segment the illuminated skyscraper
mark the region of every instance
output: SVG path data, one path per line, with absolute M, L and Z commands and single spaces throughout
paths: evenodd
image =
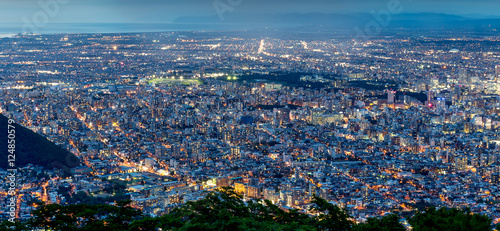
M 472 124 L 468 122 L 464 124 L 464 133 L 469 133 L 471 132 Z
M 500 94 L 500 65 L 496 65 L 495 70 L 495 81 L 497 94 Z
M 467 157 L 462 155 L 460 155 L 455 157 L 455 166 L 457 170 L 461 171 L 465 171 L 467 168 Z
M 495 76 L 497 81 L 500 81 L 500 65 L 496 65 L 495 70 Z
M 239 146 L 235 146 L 231 147 L 231 154 L 232 158 L 240 158 L 241 156 L 241 150 Z
M 459 101 L 461 100 L 461 96 L 462 92 L 461 91 L 461 87 L 459 85 L 455 85 L 454 89 L 454 93 L 453 96 L 455 100 Z
M 388 101 L 386 101 L 390 104 L 394 103 L 395 101 L 395 99 L 396 91 L 390 90 L 388 92 Z
M 459 77 L 458 80 L 460 84 L 465 84 L 467 81 L 467 71 L 464 69 L 460 69 L 459 73 Z
M 433 105 L 434 96 L 434 92 L 432 91 L 428 91 L 427 94 L 427 102 L 426 102 L 428 106 L 428 107 L 432 107 Z
M 436 103 L 436 107 L 437 111 L 441 113 L 441 112 L 445 112 L 446 110 L 446 103 L 445 98 L 440 98 L 442 97 L 438 98 L 437 97 Z
M 439 83 L 439 79 L 437 77 L 433 77 L 432 79 L 431 77 L 430 84 L 432 88 L 434 88 L 438 87 Z

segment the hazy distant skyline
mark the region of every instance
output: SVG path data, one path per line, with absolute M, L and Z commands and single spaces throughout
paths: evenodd
M 50 16 L 49 23 L 129 23 L 133 22 L 142 23 L 162 23 L 171 22 L 180 17 L 193 16 L 207 16 L 218 15 L 213 4 L 215 0 L 63 0 L 68 3 L 58 4 L 60 9 Z M 323 0 L 240 0 L 241 4 L 232 7 L 232 13 L 254 14 L 267 13 L 309 13 L 313 12 L 324 13 L 366 13 L 385 9 L 387 4 L 390 0 Z M 399 0 L 406 13 L 430 12 L 472 16 L 482 15 L 500 17 L 500 0 L 478 0 L 474 1 L 456 0 L 431 1 L 427 0 Z M 40 3 L 54 2 L 58 0 L 1 0 L 0 5 L 0 23 L 23 23 L 23 17 L 31 20 L 36 13 L 43 10 Z M 236 0 L 217 0 L 223 3 Z

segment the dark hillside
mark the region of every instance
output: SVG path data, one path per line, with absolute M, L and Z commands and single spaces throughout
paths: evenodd
M 75 167 L 79 165 L 79 161 L 76 156 L 51 142 L 45 138 L 20 125 L 16 124 L 15 127 L 15 153 L 16 157 L 15 161 L 16 167 L 21 167 L 30 164 L 51 168 L 59 168 L 67 171 L 71 168 Z M 10 154 L 8 151 L 8 118 L 0 114 L 0 132 L 3 132 L 0 136 L 0 167 L 5 169 L 8 168 L 8 155 Z

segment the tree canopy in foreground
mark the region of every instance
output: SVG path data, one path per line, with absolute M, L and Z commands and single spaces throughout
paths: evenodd
M 257 230 L 261 231 L 270 230 L 320 230 L 343 231 L 402 231 L 406 228 L 399 222 L 400 217 L 394 214 L 376 218 L 370 218 L 364 223 L 355 224 L 350 216 L 342 209 L 317 196 L 313 198 L 311 212 L 314 216 L 294 210 L 286 211 L 266 200 L 256 200 L 244 201 L 242 197 L 229 188 L 225 188 L 209 194 L 202 200 L 189 202 L 181 207 L 166 215 L 152 218 L 129 206 L 130 201 L 117 203 L 117 206 L 105 205 L 87 205 L 83 204 L 62 206 L 54 204 L 41 206 L 41 208 L 33 212 L 33 218 L 25 223 L 13 223 L 5 222 L 0 225 L 0 230 L 26 230 L 39 229 L 85 231 L 119 231 L 186 230 Z M 460 210 L 443 208 L 439 209 L 432 208 L 408 218 L 409 224 L 413 226 L 414 230 L 491 230 L 491 219 L 484 215 L 472 214 L 467 210 Z

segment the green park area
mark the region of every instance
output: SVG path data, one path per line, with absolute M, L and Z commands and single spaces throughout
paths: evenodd
M 188 85 L 186 86 L 194 85 L 198 86 L 203 84 L 203 81 L 202 81 L 198 79 L 193 79 L 173 78 L 154 78 L 156 79 L 152 79 L 148 80 L 148 84 L 161 85 Z

